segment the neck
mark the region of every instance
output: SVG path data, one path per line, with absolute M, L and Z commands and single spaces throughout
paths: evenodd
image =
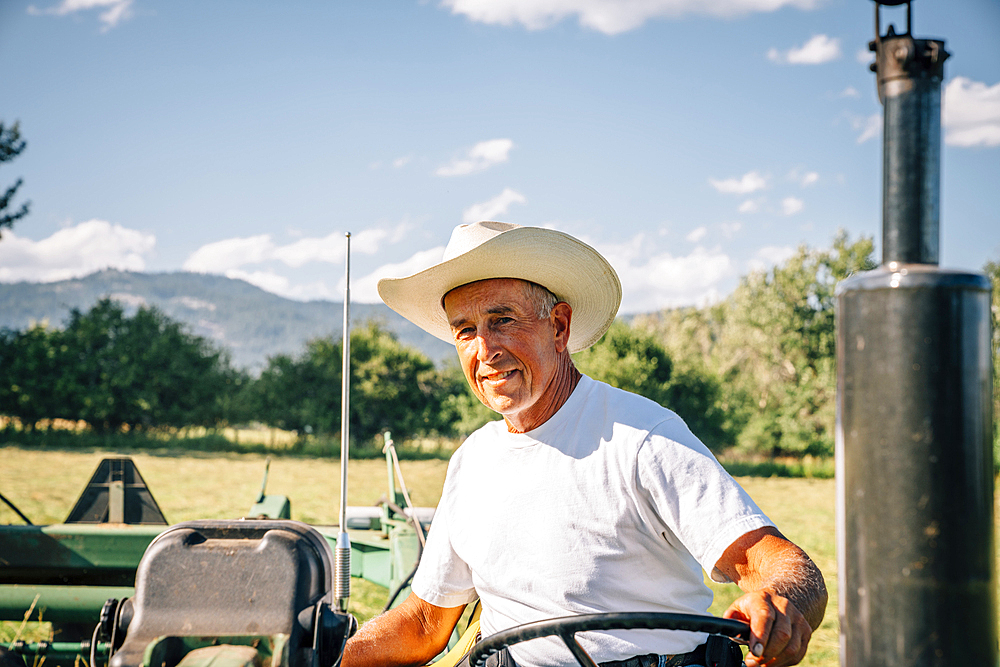
M 582 377 L 581 373 L 576 369 L 568 352 L 564 352 L 556 372 L 546 389 L 543 395 L 531 408 L 520 414 L 514 415 L 504 415 L 508 432 L 515 433 L 523 433 L 539 427 L 555 414 L 565 403 L 571 395 Z

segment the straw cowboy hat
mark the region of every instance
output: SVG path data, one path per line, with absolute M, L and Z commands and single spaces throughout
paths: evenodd
M 476 281 L 498 278 L 517 278 L 540 284 L 571 306 L 573 313 L 568 347 L 570 352 L 577 352 L 594 344 L 611 325 L 619 308 L 622 292 L 618 276 L 611 266 L 596 250 L 567 234 L 553 230 L 492 221 L 486 221 L 456 227 L 446 248 L 441 262 L 409 277 L 379 280 L 378 287 L 379 295 L 389 307 L 424 330 L 451 344 L 454 340 L 442 303 L 444 295 L 452 289 Z

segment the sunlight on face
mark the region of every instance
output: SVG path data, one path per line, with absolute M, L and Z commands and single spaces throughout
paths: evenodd
M 552 317 L 539 319 L 535 307 L 526 294 L 524 281 L 513 279 L 493 279 L 468 284 L 452 290 L 445 296 L 444 305 L 464 373 L 475 394 L 484 405 L 501 414 L 511 423 L 531 416 L 559 370 L 559 349 L 557 332 Z

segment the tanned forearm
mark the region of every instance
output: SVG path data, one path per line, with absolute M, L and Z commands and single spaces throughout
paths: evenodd
M 425 664 L 438 655 L 447 644 L 448 639 L 464 608 L 439 608 L 422 601 L 412 594 L 401 605 L 365 623 L 348 642 L 342 662 L 343 667 L 405 667 Z
M 780 560 L 780 572 L 774 574 L 769 580 L 762 582 L 761 589 L 767 589 L 791 601 L 800 611 L 814 630 L 818 628 L 824 617 L 828 599 L 828 595 L 824 579 L 819 569 L 809 557 L 802 550 L 795 547 L 796 553 L 789 553 Z
M 775 528 L 763 528 L 745 535 L 747 544 L 742 558 L 735 558 L 731 564 L 734 571 L 726 573 L 745 591 L 768 590 L 791 601 L 799 610 L 814 630 L 820 625 L 825 614 L 828 597 L 826 586 L 820 570 L 803 550 L 783 537 Z

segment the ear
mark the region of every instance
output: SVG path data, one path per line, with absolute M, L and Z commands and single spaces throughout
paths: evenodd
M 554 331 L 555 350 L 560 353 L 566 350 L 570 334 L 570 330 L 572 315 L 572 308 L 567 302 L 558 302 L 553 308 L 550 318 Z

